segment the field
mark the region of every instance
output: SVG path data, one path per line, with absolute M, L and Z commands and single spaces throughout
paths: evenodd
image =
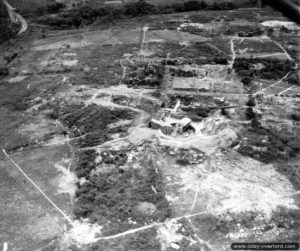
M 4 220 L 0 224 L 0 245 L 6 242 L 10 250 L 55 250 L 59 251 L 130 250 L 183 250 L 229 251 L 231 242 L 269 242 L 298 241 L 300 228 L 299 217 L 299 173 L 300 91 L 295 66 L 296 52 L 287 49 L 296 37 L 281 39 L 264 33 L 240 38 L 235 24 L 241 22 L 240 29 L 247 32 L 249 26 L 258 27 L 255 19 L 256 11 L 244 9 L 231 11 L 202 11 L 128 18 L 124 21 L 117 20 L 112 24 L 98 22 L 76 28 L 70 26 L 57 30 L 55 25 L 33 26 L 24 34 L 13 41 L 17 54 L 6 65 L 9 75 L 0 78 L 0 137 L 1 215 Z M 182 30 L 183 26 L 210 27 L 215 22 L 213 32 Z M 264 19 L 283 18 L 278 14 L 264 9 L 258 11 Z M 225 18 L 231 19 L 232 33 L 228 34 L 221 24 Z M 6 42 L 0 49 L 13 55 L 13 48 Z

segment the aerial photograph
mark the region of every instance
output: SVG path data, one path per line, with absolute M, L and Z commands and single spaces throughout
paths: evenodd
M 0 251 L 174 251 L 299 250 L 300 230 L 300 2 L 296 0 L 0 0 Z

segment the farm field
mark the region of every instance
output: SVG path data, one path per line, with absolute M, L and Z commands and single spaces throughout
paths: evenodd
M 112 24 L 98 22 L 77 28 L 72 26 L 62 29 L 51 23 L 42 23 L 40 18 L 32 19 L 27 32 L 0 46 L 0 57 L 7 62 L 8 75 L 0 76 L 0 157 L 0 200 L 1 204 L 0 247 L 7 245 L 10 251 L 34 250 L 76 251 L 109 250 L 161 251 L 181 250 L 230 251 L 232 242 L 298 242 L 300 229 L 300 178 L 299 173 L 300 91 L 297 52 L 288 47 L 300 35 L 295 33 L 278 35 L 257 24 L 256 13 L 260 13 L 262 20 L 283 20 L 282 15 L 266 9 L 243 9 L 231 11 L 206 11 L 153 15 L 117 20 Z M 241 37 L 239 32 L 248 32 L 249 27 L 260 28 L 259 34 Z M 228 30 L 224 30 L 225 19 L 229 19 Z

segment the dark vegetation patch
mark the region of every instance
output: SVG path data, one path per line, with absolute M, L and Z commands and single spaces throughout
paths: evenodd
M 293 71 L 286 79 L 286 80 L 289 84 L 296 85 L 300 86 L 300 82 L 299 75 L 297 71 Z
M 291 164 L 284 162 L 280 162 L 275 164 L 276 170 L 286 176 L 291 182 L 297 191 L 298 190 L 300 189 L 300 164 Z
M 247 53 L 283 53 L 282 49 L 276 44 L 272 41 L 264 41 L 262 42 L 258 40 L 248 39 L 245 39 L 241 44 L 240 40 L 238 40 L 235 41 L 235 48 L 237 51 L 240 50 L 250 49 L 245 52 Z
M 243 78 L 248 78 L 275 79 L 279 79 L 283 78 L 286 74 L 293 70 L 294 64 L 294 63 L 288 60 L 271 59 L 255 58 L 249 58 L 251 59 L 243 58 L 236 58 L 233 67 L 236 73 Z M 255 68 L 255 64 L 259 64 L 258 63 L 262 64 L 264 67 L 260 69 Z
M 291 114 L 291 119 L 295 121 L 300 121 L 300 109 L 298 112 Z
M 192 23 L 207 23 L 213 21 L 213 20 L 222 18 L 226 20 L 226 21 L 230 21 L 236 19 L 245 19 L 249 21 L 257 20 L 256 19 L 256 13 L 248 10 L 244 10 L 238 9 L 240 10 L 234 10 L 229 13 L 228 11 L 221 11 L 223 10 L 205 12 L 201 12 L 194 14 L 190 15 L 189 17 Z
M 271 218 L 270 223 L 273 223 L 273 225 L 266 226 L 266 229 L 271 230 L 272 228 L 276 228 L 279 230 L 287 230 L 291 233 L 287 235 L 284 231 L 280 231 L 279 234 L 274 241 L 279 242 L 298 242 L 299 240 L 300 224 L 300 210 L 293 210 L 282 207 L 278 210 L 279 211 L 274 212 Z
M 255 105 L 250 98 L 247 104 L 249 106 L 246 111 L 247 118 L 252 120 L 250 127 L 244 129 L 242 133 L 243 137 L 240 148 L 238 150 L 239 153 L 248 156 L 265 163 L 274 163 L 278 172 L 279 172 L 286 176 L 298 191 L 300 187 L 300 165 L 294 164 L 289 164 L 288 160 L 289 160 L 298 156 L 300 152 L 300 137 L 296 130 L 289 130 L 283 127 L 279 129 L 270 127 L 270 128 L 263 127 L 259 121 L 259 118 L 252 108 Z M 291 118 L 297 121 L 297 113 L 292 113 Z
M 280 131 L 270 128 L 270 129 L 262 127 L 259 123 L 252 122 L 252 127 L 247 128 L 243 133 L 243 137 L 248 138 L 242 144 L 238 151 L 242 154 L 246 155 L 263 162 L 268 163 L 280 160 L 287 160 L 291 158 L 296 156 L 300 151 L 300 140 L 299 136 L 294 133 L 289 132 L 283 129 Z M 256 147 L 263 148 L 259 150 L 255 149 Z
M 207 244 L 198 242 L 196 234 L 192 227 L 190 222 L 185 218 L 183 218 L 177 221 L 177 222 L 180 226 L 176 232 L 177 233 L 183 236 L 182 240 L 178 242 L 175 243 L 181 247 L 177 250 L 182 251 L 195 251 L 202 250 L 213 251 Z
M 206 42 L 196 42 L 188 46 L 182 45 L 175 43 L 167 42 L 156 46 L 157 52 L 152 56 L 156 57 L 167 58 L 169 52 L 171 58 L 186 58 L 192 63 L 200 64 L 205 63 L 218 63 L 218 58 L 220 62 L 221 58 L 228 59 L 226 55 L 215 48 Z M 205 62 L 201 61 L 201 57 L 205 59 Z
M 29 101 L 36 97 L 40 92 L 37 88 L 32 88 L 28 89 L 26 85 L 18 83 L 4 83 L 0 84 L 0 107 L 3 107 L 8 108 L 13 111 L 23 111 L 29 108 L 30 104 L 29 105 Z
M 272 36 L 272 39 L 280 43 L 289 54 L 294 60 L 299 60 L 300 52 L 299 43 L 299 39 L 297 36 L 297 35 L 290 34 L 286 36 L 283 35 L 279 36 Z
M 197 234 L 203 237 L 203 239 L 210 241 L 220 241 L 224 240 L 225 236 L 231 232 L 235 232 L 239 230 L 238 223 L 242 229 L 250 229 L 256 226 L 257 223 L 256 218 L 259 213 L 250 211 L 243 213 L 228 213 L 228 215 L 222 215 L 218 216 L 212 215 L 206 215 L 193 217 L 192 221 L 194 226 L 197 230 Z
M 1 149 L 2 147 L 8 151 L 13 151 L 21 147 L 25 147 L 29 145 L 31 143 L 29 138 L 27 136 L 21 135 L 17 132 L 18 127 L 19 127 L 29 119 L 24 115 L 24 114 L 19 111 L 15 111 L 13 112 L 9 109 L 4 107 L 0 107 L 0 116 L 1 120 L 0 127 L 0 145 Z
M 227 35 L 233 35 L 237 34 L 240 37 L 249 37 L 258 36 L 262 34 L 263 34 L 263 29 L 259 28 L 259 26 L 254 24 L 245 24 L 241 25 L 235 24 L 231 24 L 228 26 L 228 30 L 226 32 Z
M 201 103 L 204 107 L 214 107 L 219 104 L 217 100 L 210 96 L 191 95 L 181 94 L 171 94 L 173 95 L 169 95 L 170 102 L 170 106 L 173 107 L 176 105 L 178 99 L 180 99 L 182 105 L 185 106 L 194 106 L 196 102 L 197 103 Z
M 12 37 L 13 33 L 11 26 L 9 22 L 7 10 L 5 5 L 2 0 L 0 0 L 0 44 Z
M 126 80 L 124 81 L 128 86 L 137 87 L 141 86 L 145 87 L 146 86 L 156 88 L 160 87 L 162 83 L 164 77 L 165 71 L 165 66 L 161 64 L 152 64 L 140 63 L 142 64 L 132 66 L 130 69 L 130 72 L 127 73 Z
M 243 140 L 241 146 L 238 150 L 238 152 L 244 155 L 248 156 L 265 163 L 274 163 L 278 172 L 279 172 L 286 176 L 291 182 L 295 188 L 295 189 L 299 190 L 300 186 L 300 165 L 293 165 L 288 163 L 288 159 L 295 158 L 300 152 L 300 139 L 298 134 L 294 132 L 289 132 L 284 129 L 279 130 L 279 131 L 272 128 L 266 128 L 262 127 L 255 117 L 253 113 L 247 115 L 253 117 L 252 126 L 248 128 L 242 133 L 245 140 Z
M 140 103 L 138 106 L 138 108 L 148 113 L 153 114 L 158 111 L 161 107 L 161 102 L 156 102 L 156 101 L 145 98 L 141 98 Z
M 152 228 L 148 229 L 142 231 L 118 238 L 110 240 L 102 240 L 96 243 L 92 244 L 88 247 L 87 251 L 98 251 L 102 250 L 117 251 L 156 251 L 161 250 L 161 246 L 158 238 L 157 237 L 157 227 Z M 74 246 L 72 251 L 82 251 L 79 249 Z
M 151 229 L 143 231 L 141 231 L 133 235 L 126 239 L 124 246 L 124 249 L 127 250 L 138 251 L 143 250 L 152 251 L 161 250 L 161 245 L 159 240 L 157 237 L 157 232 L 156 228 L 151 228 Z
M 172 156 L 176 159 L 176 163 L 183 166 L 188 165 L 198 164 L 203 162 L 207 157 L 206 154 L 198 149 L 194 148 L 189 149 L 179 148 L 167 146 L 162 146 L 158 149 L 163 153 Z
M 228 55 L 231 55 L 232 52 L 231 51 L 230 39 L 221 37 L 216 37 L 218 38 L 213 38 L 213 40 L 211 42 L 212 44 L 222 51 Z
M 77 136 L 83 135 L 89 133 L 102 133 L 104 134 L 108 132 L 107 125 L 114 123 L 120 120 L 124 120 L 126 119 L 131 120 L 135 118 L 136 113 L 130 110 L 120 109 L 110 109 L 106 107 L 100 107 L 96 105 L 92 105 L 83 108 L 77 107 L 73 108 L 69 106 L 61 111 L 57 106 L 54 111 L 52 117 L 60 117 L 62 122 L 69 128 L 70 128 L 74 135 Z M 101 139 L 105 139 L 104 135 Z
M 76 200 L 74 209 L 74 213 L 77 218 L 89 218 L 91 222 L 96 222 L 103 226 L 103 235 L 110 235 L 125 231 L 131 228 L 135 228 L 154 221 L 163 221 L 171 216 L 171 211 L 168 202 L 165 198 L 165 194 L 162 173 L 159 171 L 157 172 L 152 160 L 145 158 L 139 163 L 141 167 L 140 169 L 127 168 L 125 169 L 114 167 L 108 171 L 97 174 L 91 175 L 91 170 L 96 168 L 95 160 L 96 156 L 95 151 L 91 151 L 80 152 L 78 164 L 75 171 L 78 177 L 84 177 L 87 181 L 82 186 L 78 184 L 78 188 L 76 192 Z M 137 205 L 144 202 L 152 203 L 156 207 L 156 211 L 151 214 L 147 214 L 137 210 Z
M 177 94 L 176 95 L 172 95 L 169 97 L 170 101 L 168 105 L 168 107 L 173 107 L 175 106 L 178 99 L 180 99 L 182 105 L 181 106 L 181 110 L 187 115 L 183 115 L 190 118 L 194 121 L 200 121 L 204 118 L 208 117 L 214 110 L 215 112 L 214 108 L 225 105 L 224 104 L 224 102 L 222 102 L 210 96 L 191 95 Z
M 230 10 L 236 8 L 236 6 L 230 2 L 226 3 L 215 3 L 209 7 L 204 1 L 202 2 L 191 0 L 183 3 L 179 3 L 170 5 L 161 5 L 155 6 L 150 4 L 143 0 L 141 0 L 135 3 L 130 3 L 118 7 L 104 6 L 98 8 L 94 8 L 87 6 L 81 7 L 70 11 L 66 11 L 55 16 L 56 17 L 50 16 L 42 17 L 38 19 L 38 22 L 52 26 L 56 28 L 65 29 L 76 28 L 91 24 L 95 22 L 104 24 L 107 23 L 112 23 L 117 20 L 120 20 L 135 17 L 139 17 L 147 15 L 160 14 L 167 14 L 179 12 L 202 10 Z
M 70 82 L 74 85 L 93 85 L 108 86 L 115 85 L 119 84 L 123 74 L 123 70 L 119 60 L 122 58 L 125 53 L 132 53 L 133 51 L 138 49 L 137 44 L 125 44 L 123 45 L 95 46 L 91 46 L 88 50 L 84 50 L 78 51 L 78 55 L 80 58 L 81 63 L 89 68 L 89 70 L 76 72 L 75 75 L 70 78 Z M 109 43 L 109 41 L 106 42 Z
M 202 238 L 209 241 L 221 241 L 228 233 L 238 233 L 240 229 L 244 229 L 244 233 L 248 233 L 248 240 L 254 241 L 258 237 L 262 238 L 262 233 L 278 231 L 280 235 L 276 236 L 276 240 L 272 240 L 268 239 L 267 241 L 276 241 L 280 242 L 285 241 L 298 241 L 299 237 L 300 222 L 299 217 L 300 211 L 287 209 L 282 207 L 273 213 L 270 219 L 263 219 L 259 213 L 250 211 L 242 213 L 229 213 L 219 216 L 207 215 L 209 216 L 198 216 L 193 219 L 193 223 L 196 229 L 198 228 L 198 234 L 204 237 Z M 256 232 L 252 229 L 256 227 Z
M 110 140 L 112 140 L 112 137 L 107 133 L 99 132 L 95 131 L 97 132 L 92 132 L 79 139 L 78 138 L 75 142 L 75 145 L 81 148 L 90 147 L 96 146 L 104 143 Z

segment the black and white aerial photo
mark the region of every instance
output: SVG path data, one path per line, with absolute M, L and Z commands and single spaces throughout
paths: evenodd
M 0 0 L 0 251 L 220 251 L 243 250 L 299 250 L 300 234 L 300 2 L 296 0 Z

